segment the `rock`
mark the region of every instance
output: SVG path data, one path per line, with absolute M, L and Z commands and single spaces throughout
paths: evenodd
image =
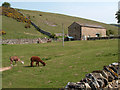
M 105 66 L 104 65 L 103 70 L 98 70 L 91 72 L 93 73 L 86 74 L 86 77 L 84 79 L 80 80 L 81 81 L 76 83 L 72 82 L 68 82 L 68 83 L 65 88 L 75 89 L 80 88 L 82 90 L 88 89 L 93 90 L 97 90 L 101 88 L 102 90 L 103 88 L 107 89 L 105 88 L 110 89 L 108 88 L 113 89 L 113 88 L 116 89 L 119 87 L 120 87 L 120 80 L 118 78 L 118 63 L 113 63 L 107 66 Z

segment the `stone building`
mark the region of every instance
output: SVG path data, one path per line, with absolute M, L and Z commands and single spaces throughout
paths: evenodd
M 97 26 L 93 25 L 82 24 L 78 22 L 73 22 L 68 28 L 68 35 L 72 37 L 76 40 L 86 40 L 88 36 L 89 37 L 106 37 L 106 29 L 105 28 L 101 26 Z

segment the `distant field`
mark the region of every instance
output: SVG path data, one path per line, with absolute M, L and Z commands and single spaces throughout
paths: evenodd
M 10 64 L 9 57 L 15 55 L 20 57 L 25 63 L 24 65 L 18 62 L 18 65 L 10 70 L 6 71 L 3 72 L 2 83 L 3 88 L 64 88 L 68 81 L 69 82 L 75 82 L 79 81 L 86 76 L 84 75 L 91 72 L 94 70 L 102 70 L 104 65 L 108 65 L 114 62 L 117 62 L 118 58 L 118 40 L 100 40 L 98 41 L 79 41 L 65 42 L 65 45 L 66 46 L 62 47 L 62 42 L 57 42 L 41 44 L 35 44 L 15 45 L 2 45 L 2 67 L 10 66 Z M 40 63 L 40 67 L 29 67 L 30 63 L 30 57 L 33 56 L 38 56 L 42 58 L 46 58 L 44 60 L 47 64 L 44 68 Z

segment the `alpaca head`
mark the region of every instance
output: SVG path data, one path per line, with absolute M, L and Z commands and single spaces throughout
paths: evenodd
M 47 63 L 43 63 L 43 66 L 47 65 L 45 64 Z

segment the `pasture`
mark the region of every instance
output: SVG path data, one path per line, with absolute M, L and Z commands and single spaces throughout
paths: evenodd
M 14 67 L 10 70 L 6 71 L 3 72 L 2 81 L 2 87 L 5 88 L 62 88 L 66 86 L 67 82 L 77 82 L 81 80 L 81 79 L 85 77 L 85 74 L 92 72 L 94 70 L 102 70 L 104 65 L 108 65 L 114 62 L 118 62 L 118 40 L 99 40 L 97 41 L 79 41 L 65 42 L 65 46 L 63 48 L 62 46 L 62 42 L 58 42 L 39 44 L 35 44 L 15 45 L 2 45 L 2 67 L 5 67 L 10 66 L 10 62 L 9 57 L 12 56 L 19 56 L 25 63 L 24 65 L 19 62 L 18 61 L 17 66 Z M 31 56 L 37 56 L 41 57 L 47 64 L 44 68 L 42 65 L 41 63 L 39 67 L 29 67 L 30 65 L 30 60 Z

